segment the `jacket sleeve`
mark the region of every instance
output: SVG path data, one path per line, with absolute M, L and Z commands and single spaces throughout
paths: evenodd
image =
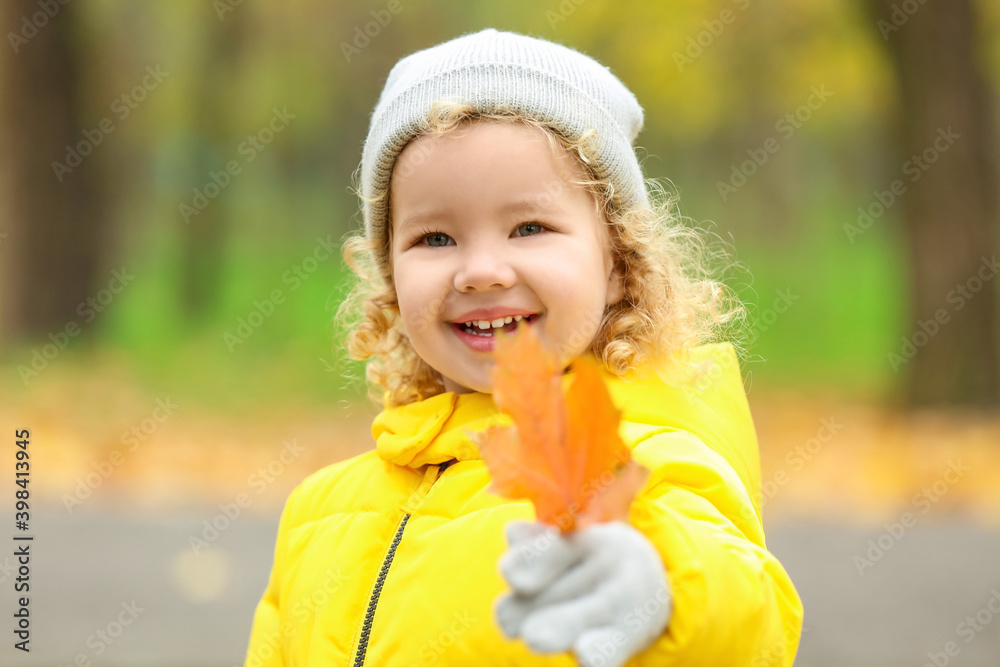
M 762 524 L 749 494 L 760 490 L 748 490 L 727 460 L 687 431 L 660 432 L 635 445 L 633 457 L 652 471 L 630 511 L 630 522 L 648 537 L 662 558 L 669 577 L 673 608 L 667 629 L 650 647 L 632 657 L 626 667 L 743 665 L 751 667 L 792 666 L 802 630 L 803 609 L 800 598 L 784 568 L 765 546 Z
M 284 655 L 291 629 L 287 617 L 284 624 L 281 623 L 280 602 L 282 595 L 282 582 L 287 569 L 286 558 L 289 531 L 295 522 L 297 499 L 301 492 L 302 484 L 292 491 L 284 506 L 279 523 L 272 566 L 267 585 L 254 613 L 249 643 L 243 667 L 281 667 L 285 664 Z

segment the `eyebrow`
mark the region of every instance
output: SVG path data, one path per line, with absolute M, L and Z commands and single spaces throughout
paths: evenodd
M 563 209 L 556 203 L 555 198 L 547 193 L 539 193 L 529 197 L 525 197 L 507 204 L 501 208 L 501 212 L 506 213 L 522 213 L 526 212 L 551 213 L 560 213 Z M 548 205 L 542 205 L 542 201 L 549 201 Z
M 499 213 L 542 213 L 555 214 L 562 213 L 563 209 L 555 202 L 555 198 L 547 195 L 547 193 L 540 193 L 535 195 L 521 198 L 507 203 L 499 209 Z M 411 215 L 403 220 L 398 229 L 399 233 L 404 233 L 410 228 L 428 220 L 447 217 L 444 211 L 438 210 L 432 210 Z M 548 200 L 549 204 L 545 206 L 542 202 Z
M 414 227 L 427 220 L 441 217 L 441 211 L 429 211 L 431 212 L 417 213 L 409 216 L 401 222 L 398 228 L 398 233 L 405 233 L 412 227 Z

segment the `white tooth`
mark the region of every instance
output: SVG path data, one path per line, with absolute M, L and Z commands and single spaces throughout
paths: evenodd
M 481 329 L 486 329 L 490 328 L 491 324 L 489 321 L 481 320 L 483 321 L 476 321 L 475 324 Z
M 507 317 L 505 318 L 504 319 L 504 323 L 507 324 L 511 323 L 513 321 L 513 317 Z
M 522 320 L 522 316 L 518 315 L 519 316 L 514 316 L 513 319 L 515 321 L 520 321 Z
M 491 322 L 492 327 L 497 328 L 501 327 L 505 324 L 504 318 L 500 318 L 496 319 Z

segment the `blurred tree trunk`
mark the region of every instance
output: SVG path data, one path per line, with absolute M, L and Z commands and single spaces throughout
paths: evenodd
M 222 21 L 213 21 L 208 29 L 196 85 L 194 129 L 198 142 L 193 148 L 190 185 L 187 191 L 194 198 L 194 188 L 204 193 L 207 184 L 212 190 L 217 184 L 209 174 L 225 174 L 219 178 L 226 184 L 204 209 L 190 219 L 183 229 L 182 306 L 186 317 L 193 322 L 203 320 L 217 305 L 221 284 L 224 254 L 229 225 L 226 190 L 233 180 L 240 177 L 226 173 L 226 162 L 237 158 L 235 153 L 239 142 L 232 125 L 233 89 L 238 70 L 244 35 L 245 11 L 229 12 Z
M 910 363 L 907 396 L 910 405 L 959 404 L 997 407 L 1000 402 L 997 311 L 997 172 L 996 139 L 991 93 L 982 69 L 982 54 L 977 50 L 975 14 L 969 0 L 903 3 L 898 0 L 868 0 L 875 25 L 886 43 L 898 79 L 899 93 L 895 119 L 904 191 L 900 196 L 908 235 L 911 270 L 913 328 L 906 334 L 916 350 Z
M 87 61 L 79 34 L 78 3 L 63 5 L 56 3 L 57 13 L 51 17 L 40 10 L 37 0 L 6 0 L 0 7 L 0 32 L 3 36 L 0 93 L 0 173 L 3 207 L 0 229 L 3 254 L 2 336 L 13 339 L 60 334 L 70 322 L 88 323 L 76 310 L 97 289 L 104 237 L 107 232 L 105 180 L 100 165 L 99 124 L 86 115 L 81 75 Z M 90 131 L 94 146 L 88 150 L 85 131 Z M 68 145 L 77 156 L 68 158 Z

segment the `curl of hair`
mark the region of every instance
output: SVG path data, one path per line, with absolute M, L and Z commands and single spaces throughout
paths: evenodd
M 650 365 L 662 373 L 665 369 L 677 382 L 699 382 L 711 369 L 711 362 L 697 361 L 690 353 L 701 344 L 729 341 L 742 359 L 748 346 L 747 311 L 733 290 L 721 280 L 721 273 L 734 265 L 719 236 L 690 224 L 677 210 L 678 197 L 655 179 L 645 179 L 650 205 L 623 206 L 609 181 L 598 177 L 589 166 L 593 157 L 589 149 L 592 131 L 573 142 L 545 123 L 510 112 L 480 113 L 460 101 L 440 100 L 432 109 L 417 135 L 442 135 L 468 123 L 484 121 L 527 124 L 543 131 L 552 150 L 572 155 L 584 178 L 570 182 L 589 191 L 607 227 L 614 258 L 624 277 L 624 297 L 607 307 L 589 349 L 614 376 L 625 377 L 635 368 Z M 381 243 L 367 239 L 363 228 L 347 235 L 342 246 L 343 256 L 354 277 L 334 319 L 345 333 L 346 351 L 353 360 L 365 360 L 369 399 L 380 406 L 393 407 L 419 401 L 446 391 L 441 375 L 418 357 L 404 330 L 388 257 L 392 241 L 390 220 L 388 238 Z M 372 200 L 389 196 L 388 188 L 373 194 Z M 353 190 L 361 196 L 356 171 Z

